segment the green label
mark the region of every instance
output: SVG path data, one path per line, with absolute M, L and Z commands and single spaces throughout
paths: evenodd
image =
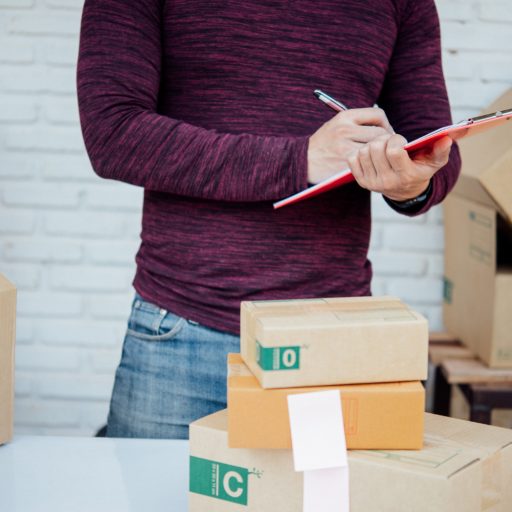
M 497 359 L 501 361 L 511 361 L 512 359 L 512 348 L 499 348 L 497 351 L 496 356 L 497 354 Z
M 190 492 L 207 496 L 247 506 L 248 494 L 248 478 L 249 472 L 247 469 L 200 458 L 191 456 L 190 459 Z
M 448 279 L 448 278 L 444 277 L 443 280 L 443 294 L 444 302 L 448 304 L 452 304 L 453 292 L 453 282 Z
M 492 219 L 488 217 L 483 214 L 480 214 L 474 211 L 470 211 L 469 213 L 469 217 L 471 221 L 476 223 L 480 225 L 485 228 L 491 228 L 492 226 Z
M 492 242 L 491 236 L 493 225 L 493 219 L 483 214 L 478 213 L 474 211 L 469 211 L 469 218 L 471 222 L 471 227 L 469 249 L 469 255 L 474 259 L 479 262 L 487 265 L 491 265 L 493 261 L 490 249 Z
M 294 370 L 300 368 L 300 346 L 274 347 L 264 347 L 258 342 L 256 342 L 257 356 L 257 362 L 263 370 Z

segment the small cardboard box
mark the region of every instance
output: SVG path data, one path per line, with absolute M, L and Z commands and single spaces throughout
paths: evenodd
M 302 388 L 263 389 L 243 362 L 239 354 L 228 354 L 228 420 L 229 444 L 230 448 L 279 449 L 291 448 L 291 437 L 288 412 L 287 395 L 333 389 L 339 390 L 342 403 L 347 449 L 421 449 L 423 442 L 423 426 L 425 402 L 425 391 L 420 382 L 346 385 Z
M 348 456 L 350 479 L 350 512 L 510 512 L 512 508 L 512 431 L 450 418 L 425 414 L 425 448 L 419 451 L 350 451 Z M 190 479 L 189 512 L 272 512 L 302 512 L 302 474 L 294 471 L 291 450 L 267 450 L 229 449 L 227 443 L 227 411 L 224 410 L 192 423 L 190 427 Z
M 244 361 L 264 388 L 282 388 L 306 386 L 380 382 L 414 381 L 426 379 L 428 362 L 428 325 L 425 318 L 409 308 L 398 299 L 390 297 L 360 297 L 352 298 L 309 299 L 303 300 L 241 302 L 241 354 Z
M 0 274 L 0 445 L 5 443 L 11 440 L 13 431 L 13 411 L 14 389 L 14 354 L 15 332 L 16 302 L 16 288 L 5 277 Z
M 463 161 L 461 176 L 453 192 L 445 202 L 444 212 L 445 234 L 445 267 L 443 316 L 446 328 L 465 344 L 489 366 L 499 368 L 512 367 L 512 316 L 509 311 L 512 297 L 512 125 L 508 123 L 501 127 L 481 133 L 478 137 L 460 141 L 460 148 Z M 485 110 L 489 112 L 512 106 L 512 89 Z

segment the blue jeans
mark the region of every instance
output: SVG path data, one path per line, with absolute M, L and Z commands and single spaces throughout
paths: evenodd
M 144 300 L 137 294 L 133 303 L 123 347 L 121 361 L 116 373 L 107 426 L 107 437 L 130 437 L 184 439 L 188 438 L 188 426 L 190 422 L 226 407 L 227 353 L 239 351 L 239 337 L 205 327 L 176 315 Z

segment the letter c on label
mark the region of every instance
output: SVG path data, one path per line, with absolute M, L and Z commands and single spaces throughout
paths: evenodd
M 224 475 L 223 482 L 223 486 L 225 491 L 230 497 L 235 498 L 239 498 L 243 493 L 243 488 L 241 484 L 243 485 L 243 480 L 242 476 L 238 473 L 234 471 L 229 471 Z M 234 479 L 240 485 L 236 487 L 238 488 L 232 489 L 230 486 L 230 481 Z

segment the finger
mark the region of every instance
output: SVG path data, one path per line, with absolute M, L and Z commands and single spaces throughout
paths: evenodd
M 360 186 L 364 186 L 364 178 L 361 166 L 359 160 L 359 151 L 354 151 L 348 156 L 347 161 L 349 167 L 356 180 Z
M 370 108 L 354 109 L 343 112 L 345 119 L 349 119 L 356 124 L 360 125 L 375 126 L 379 126 L 385 129 L 389 133 L 395 133 L 385 113 L 382 109 L 375 107 Z
M 349 137 L 354 141 L 362 143 L 366 143 L 370 142 L 379 137 L 381 137 L 390 134 L 384 128 L 376 126 L 370 126 L 354 125 L 351 130 Z
M 384 137 L 380 137 L 374 140 L 368 144 L 370 151 L 370 155 L 374 166 L 378 173 L 382 171 L 383 172 L 388 172 L 393 170 L 387 158 L 386 152 L 388 143 L 390 139 L 389 135 Z
M 387 159 L 391 166 L 394 171 L 398 173 L 404 172 L 410 165 L 410 158 L 408 152 L 403 148 L 407 141 L 403 136 L 399 135 L 393 135 L 388 141 L 386 151 L 386 155 Z
M 382 137 L 375 140 L 369 144 L 370 151 L 370 155 L 372 162 L 377 174 L 377 181 L 382 192 L 390 180 L 396 177 L 395 173 L 390 164 L 387 158 L 386 152 L 389 136 L 387 137 Z
M 451 148 L 453 144 L 453 140 L 449 137 L 445 137 L 437 141 L 433 146 L 432 151 L 430 155 L 429 162 L 432 166 L 438 169 L 446 165 L 449 159 Z
M 369 144 L 365 144 L 359 151 L 359 159 L 363 175 L 369 183 L 374 183 L 376 179 L 378 174 L 373 163 L 370 153 L 370 148 Z

